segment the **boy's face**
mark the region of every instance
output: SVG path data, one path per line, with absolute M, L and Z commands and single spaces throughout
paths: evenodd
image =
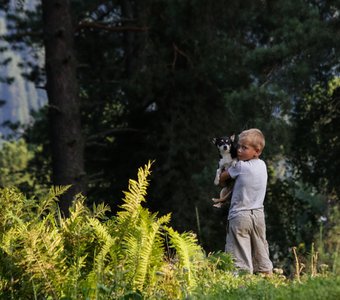
M 258 158 L 261 153 L 259 149 L 253 146 L 245 139 L 239 141 L 238 146 L 237 155 L 239 160 L 246 161 L 254 158 Z

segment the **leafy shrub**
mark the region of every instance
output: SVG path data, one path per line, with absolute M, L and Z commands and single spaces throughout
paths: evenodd
M 81 194 L 77 196 L 70 209 L 70 215 L 66 218 L 61 215 L 57 205 L 58 197 L 69 187 L 53 187 L 43 199 L 28 199 L 15 188 L 5 188 L 0 191 L 0 286 L 2 294 L 9 298 L 19 298 L 48 297 L 54 299 L 114 299 L 128 295 L 154 295 L 171 298 L 177 298 L 187 294 L 197 286 L 197 280 L 202 269 L 207 268 L 206 262 L 202 248 L 198 245 L 196 237 L 193 233 L 179 233 L 166 225 L 170 220 L 170 215 L 159 217 L 142 206 L 147 192 L 151 163 L 138 170 L 138 181 L 130 180 L 128 190 L 125 194 L 124 202 L 116 216 L 110 219 L 106 218 L 107 206 L 101 204 L 96 206 L 91 210 L 84 205 L 85 199 Z
M 147 192 L 151 163 L 138 170 L 138 180 L 129 180 L 129 187 L 120 210 L 115 217 L 107 218 L 108 207 L 103 204 L 94 205 L 91 210 L 85 204 L 85 199 L 80 193 L 74 200 L 68 217 L 61 216 L 58 206 L 58 198 L 69 187 L 54 187 L 42 198 L 28 198 L 15 188 L 0 188 L 0 299 L 7 299 L 184 299 L 244 299 L 264 298 L 269 299 L 303 299 L 312 298 L 313 292 L 308 289 L 315 290 L 315 295 L 328 295 L 330 300 L 339 295 L 339 277 L 332 280 L 316 277 L 314 281 L 309 281 L 305 284 L 289 283 L 285 276 L 277 276 L 267 279 L 252 275 L 234 276 L 233 271 L 233 263 L 230 256 L 221 252 L 205 255 L 194 234 L 189 232 L 180 233 L 168 226 L 170 215 L 159 217 L 143 206 Z

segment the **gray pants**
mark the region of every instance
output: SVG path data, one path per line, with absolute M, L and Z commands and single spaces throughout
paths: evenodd
M 252 210 L 239 212 L 237 216 L 229 220 L 227 231 L 226 246 L 226 252 L 230 253 L 233 257 L 237 268 L 244 270 L 250 273 L 257 272 L 271 272 L 273 267 L 271 260 L 269 258 L 269 253 L 268 244 L 266 240 L 266 228 L 265 224 L 264 213 L 262 209 L 257 210 Z

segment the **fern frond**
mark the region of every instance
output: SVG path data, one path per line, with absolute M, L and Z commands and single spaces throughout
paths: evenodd
M 132 180 L 129 181 L 129 191 L 125 192 L 125 196 L 123 200 L 124 204 L 120 207 L 122 210 L 118 212 L 115 221 L 115 229 L 116 233 L 119 238 L 118 243 L 121 243 L 125 236 L 135 230 L 137 224 L 140 217 L 140 212 L 142 208 L 141 202 L 145 201 L 145 197 L 147 193 L 147 188 L 149 184 L 147 178 L 150 174 L 151 162 L 150 162 L 142 168 L 139 168 L 138 173 L 138 181 Z
M 106 214 L 106 213 L 111 211 L 110 207 L 104 203 L 101 203 L 97 205 L 94 203 L 93 205 L 92 212 L 91 214 L 93 218 L 101 219 L 102 220 L 107 219 Z
M 72 265 L 76 264 L 80 257 L 88 257 L 87 264 L 88 269 L 87 272 L 91 268 L 90 264 L 93 259 L 93 249 L 96 245 L 96 237 L 93 233 L 93 230 L 90 223 L 87 221 L 90 217 L 91 213 L 84 203 L 85 199 L 82 195 L 77 195 L 70 209 L 70 214 L 68 218 L 65 218 L 60 216 L 58 221 L 60 233 L 63 237 L 64 249 L 64 254 L 67 258 L 67 264 Z
M 37 209 L 37 217 L 39 217 L 49 212 L 53 212 L 56 210 L 57 202 L 59 201 L 58 197 L 66 192 L 71 186 L 72 185 L 67 185 L 65 186 L 54 186 L 50 188 L 47 194 L 43 199 L 41 199 L 40 203 Z
M 78 194 L 69 209 L 70 214 L 68 218 L 64 219 L 62 218 L 61 217 L 59 221 L 64 232 L 67 233 L 75 233 L 74 231 L 77 229 L 82 231 L 84 230 L 83 226 L 86 225 L 85 219 L 87 221 L 87 217 L 91 215 L 90 211 L 85 204 L 85 198 L 82 194 Z
M 132 273 L 132 284 L 134 288 L 141 290 L 147 285 L 153 284 L 150 280 L 158 268 L 155 266 L 160 266 L 162 262 L 164 252 L 161 228 L 163 224 L 168 223 L 170 219 L 170 215 L 163 216 L 162 218 L 157 219 L 156 214 L 152 214 L 146 209 L 141 209 L 139 222 L 134 231 L 132 231 L 126 236 L 124 249 L 125 247 L 127 255 L 127 265 Z
M 17 229 L 23 244 L 23 247 L 21 252 L 22 256 L 18 263 L 20 265 L 24 268 L 31 279 L 41 283 L 46 293 L 57 297 L 58 292 L 65 279 L 65 275 L 67 267 L 65 263 L 66 258 L 63 254 L 64 250 L 62 237 L 58 231 L 58 230 L 47 225 L 43 220 L 42 222 L 33 224 L 29 226 L 22 226 Z
M 13 187 L 9 187 L 11 188 L 6 188 L 0 189 L 0 233 L 5 232 L 9 227 L 14 226 L 15 222 L 14 220 L 29 220 L 34 217 L 31 209 L 35 205 L 33 201 L 27 200 L 25 196 L 17 189 Z
M 116 241 L 116 237 L 111 236 L 106 226 L 98 220 L 93 218 L 88 218 L 88 222 L 89 224 L 93 229 L 96 236 L 96 240 L 101 244 L 99 252 L 95 258 L 95 264 L 97 265 L 97 269 L 102 270 L 105 262 L 105 258 L 108 253 L 110 253 L 111 248 L 115 245 Z
M 88 216 L 91 214 L 89 209 L 85 204 L 86 197 L 82 195 L 80 193 L 76 195 L 74 200 L 73 200 L 72 204 L 69 209 L 71 217 L 72 215 L 73 217 L 74 220 L 80 216 Z
M 140 207 L 141 203 L 145 201 L 145 197 L 147 193 L 147 187 L 149 186 L 148 177 L 151 173 L 150 169 L 152 162 L 149 161 L 147 165 L 144 166 L 144 168 L 139 168 L 138 173 L 138 181 L 133 180 L 131 179 L 129 180 L 128 191 L 123 193 L 125 196 L 123 200 L 124 204 L 121 206 L 122 210 L 118 215 L 118 219 L 123 219 L 123 222 L 126 218 L 133 219 L 137 215 Z
M 67 299 L 77 299 L 78 295 L 78 289 L 81 284 L 81 282 L 83 279 L 83 274 L 82 272 L 84 268 L 85 270 L 87 254 L 83 256 L 77 257 L 69 267 L 68 266 L 67 272 L 65 277 L 68 279 L 65 283 L 65 294 L 68 295 Z
M 197 238 L 193 233 L 187 232 L 181 234 L 169 227 L 165 228 L 169 234 L 170 238 L 170 247 L 175 249 L 177 258 L 179 259 L 179 265 L 186 277 L 189 288 L 190 288 L 196 285 L 195 274 L 199 262 L 203 261 L 204 257 L 203 251 L 201 247 L 198 243 Z
M 87 221 L 89 225 L 93 228 L 95 234 L 99 241 L 105 243 L 110 240 L 114 240 L 114 239 L 108 231 L 106 226 L 97 219 L 93 218 L 87 218 Z

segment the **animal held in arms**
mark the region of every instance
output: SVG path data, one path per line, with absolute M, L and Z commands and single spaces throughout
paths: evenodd
M 227 169 L 231 166 L 235 166 L 237 162 L 237 142 L 234 134 L 227 137 L 217 137 L 212 140 L 213 143 L 217 148 L 219 152 L 219 158 L 218 166 L 215 177 L 214 182 L 215 186 L 220 184 L 220 177 L 222 172 Z M 231 197 L 234 181 L 228 181 L 227 185 L 222 188 L 220 192 L 219 198 L 212 198 L 213 204 L 214 207 L 221 208 L 227 201 Z

